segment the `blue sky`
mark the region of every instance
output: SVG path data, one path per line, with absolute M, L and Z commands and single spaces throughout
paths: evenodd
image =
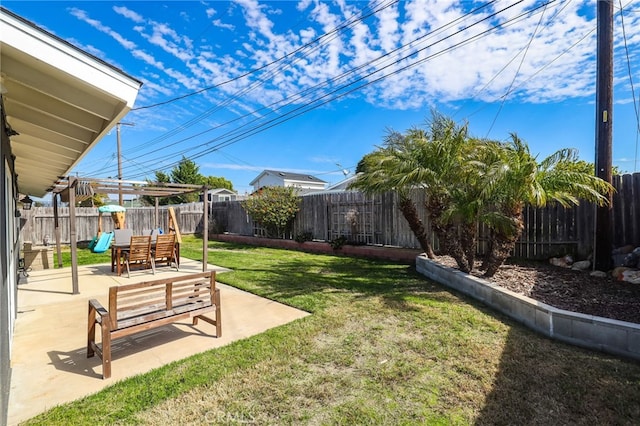
M 248 183 L 265 168 L 312 174 L 332 184 L 343 179 L 342 168 L 353 172 L 358 161 L 382 142 L 389 129 L 400 131 L 425 123 L 432 108 L 461 122 L 468 121 L 472 135 L 504 141 L 514 131 L 529 144 L 531 151 L 543 157 L 562 147 L 578 148 L 582 160 L 595 161 L 596 1 L 499 0 L 494 2 L 441 0 L 303 1 L 107 1 L 3 1 L 3 6 L 67 41 L 117 67 L 144 83 L 132 112 L 123 120 L 135 126 L 121 126 L 123 178 L 130 180 L 153 178 L 155 169 L 169 172 L 183 155 L 196 161 L 202 174 L 227 177 L 241 194 L 251 189 Z M 613 163 L 625 172 L 639 171 L 637 110 L 640 99 L 640 0 L 615 1 Z M 117 177 L 116 136 L 115 129 L 73 170 L 81 176 Z

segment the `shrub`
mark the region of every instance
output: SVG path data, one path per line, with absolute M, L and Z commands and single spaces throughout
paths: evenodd
M 348 240 L 345 236 L 341 235 L 341 236 L 335 238 L 330 241 L 329 243 L 334 250 L 336 250 L 340 249 L 346 244 Z
M 295 216 L 299 210 L 300 199 L 297 195 L 293 187 L 264 187 L 241 203 L 243 207 L 255 221 L 259 223 L 266 231 L 268 237 L 281 238 L 286 231 L 288 231 Z
M 309 231 L 305 231 L 305 232 L 300 233 L 295 236 L 295 241 L 299 243 L 303 243 L 307 241 L 312 241 L 313 239 L 313 233 Z

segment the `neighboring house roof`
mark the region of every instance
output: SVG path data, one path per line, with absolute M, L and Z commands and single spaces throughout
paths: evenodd
M 326 188 L 326 191 L 347 190 L 349 191 L 348 186 L 355 181 L 358 175 L 359 174 L 355 174 L 337 183 Z
M 2 68 L 2 96 L 7 123 L 10 127 L 10 138 L 20 192 L 40 197 L 53 187 L 59 176 L 66 176 L 83 157 L 132 108 L 142 83 L 100 59 L 81 50 L 30 22 L 2 7 L 0 11 L 0 61 Z
M 232 195 L 236 195 L 237 193 L 236 191 L 230 190 L 226 188 L 215 188 L 217 189 L 212 189 L 208 190 L 208 193 L 212 195 L 218 195 L 222 194 L 227 195 L 227 194 Z
M 323 185 L 327 182 L 314 176 L 306 174 L 294 173 L 284 171 L 272 170 L 264 170 L 254 179 L 250 183 L 250 185 L 254 185 L 262 179 L 263 177 L 268 175 L 276 177 L 284 181 L 306 183 L 310 183 L 318 185 Z

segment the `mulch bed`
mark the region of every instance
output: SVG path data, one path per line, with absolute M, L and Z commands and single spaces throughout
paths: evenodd
M 493 278 L 485 278 L 482 271 L 474 269 L 472 274 L 492 282 L 502 287 L 555 307 L 560 309 L 640 324 L 640 285 L 617 281 L 611 277 L 603 278 L 589 276 L 589 271 L 577 271 L 555 266 L 545 262 L 511 260 L 504 264 Z M 456 267 L 455 261 L 447 256 L 438 256 L 435 261 L 447 266 Z

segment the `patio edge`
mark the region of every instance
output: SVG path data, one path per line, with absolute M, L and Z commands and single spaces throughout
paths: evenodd
M 611 354 L 640 360 L 640 324 L 621 321 L 562 310 L 508 290 L 482 279 L 442 265 L 430 260 L 424 255 L 416 256 L 416 270 L 428 278 L 471 297 L 504 314 L 531 329 L 547 337 L 570 344 Z

